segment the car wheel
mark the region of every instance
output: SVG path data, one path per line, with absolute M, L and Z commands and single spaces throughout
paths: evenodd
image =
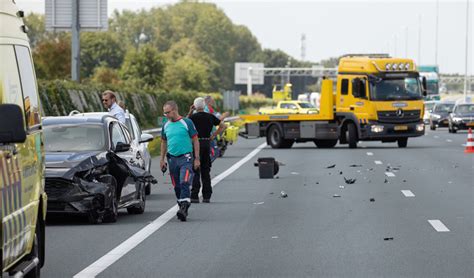
M 114 223 L 117 221 L 118 217 L 118 203 L 115 192 L 116 192 L 115 185 L 112 192 L 110 207 L 106 210 L 103 221 L 106 223 Z
M 399 138 L 397 141 L 398 146 L 399 148 L 403 148 L 407 147 L 408 138 Z
M 432 124 L 430 124 L 430 130 L 436 130 L 436 126 Z
M 132 207 L 128 207 L 127 210 L 129 214 L 143 214 L 145 210 L 146 202 L 145 184 L 141 184 L 140 189 L 138 196 L 139 202 L 138 204 Z
M 103 214 L 97 211 L 91 211 L 93 212 L 89 212 L 88 216 L 88 220 L 90 224 L 96 225 L 97 224 L 101 224 L 103 221 Z
M 347 140 L 349 144 L 349 148 L 357 148 L 357 129 L 354 123 L 349 123 L 347 127 Z

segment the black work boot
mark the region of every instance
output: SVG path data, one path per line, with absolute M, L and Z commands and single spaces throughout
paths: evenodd
M 179 208 L 177 215 L 178 219 L 184 222 L 185 221 L 188 214 L 188 209 L 190 205 L 189 202 L 184 201 L 179 203 L 178 202 Z

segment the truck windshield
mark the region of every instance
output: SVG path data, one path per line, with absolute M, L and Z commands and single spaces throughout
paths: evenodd
M 438 84 L 433 82 L 427 82 L 427 94 L 430 95 L 437 95 L 438 93 Z
M 370 94 L 371 100 L 377 101 L 398 100 L 418 100 L 422 99 L 419 81 L 414 77 L 407 77 L 400 79 L 379 79 L 370 81 Z
M 45 146 L 45 151 L 50 152 L 69 152 L 92 151 L 102 150 L 105 149 L 105 137 L 103 127 L 99 125 L 56 125 L 52 126 L 44 126 Z

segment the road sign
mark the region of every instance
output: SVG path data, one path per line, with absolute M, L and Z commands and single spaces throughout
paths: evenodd
M 78 12 L 79 16 L 79 25 L 81 31 L 93 31 L 108 30 L 107 0 L 45 0 L 45 10 L 46 30 L 51 31 L 71 31 L 73 23 L 72 21 L 73 17 L 73 1 L 79 1 L 79 6 Z
M 263 72 L 264 64 L 262 63 L 235 63 L 235 84 L 248 84 L 248 75 L 250 72 L 251 78 L 251 83 L 257 85 L 263 85 L 264 83 L 264 70 Z M 250 67 L 250 71 L 249 73 L 249 69 Z
M 223 105 L 225 110 L 230 110 L 235 111 L 239 110 L 239 103 L 240 91 L 224 91 L 223 96 Z

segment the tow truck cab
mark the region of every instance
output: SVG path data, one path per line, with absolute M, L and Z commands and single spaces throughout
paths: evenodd
M 420 81 L 419 76 L 413 61 L 408 59 L 391 58 L 385 54 L 369 55 L 346 55 L 340 59 L 337 80 L 337 89 L 334 100 L 336 111 L 335 115 L 341 127 L 340 138 L 341 143 L 348 143 L 353 148 L 358 140 L 367 141 L 398 142 L 399 147 L 405 147 L 409 137 L 423 136 L 424 132 L 423 115 L 424 111 L 423 96 L 425 94 L 426 80 Z
M 2 219 L 0 234 L 1 264 L 2 278 L 6 272 L 15 277 L 40 277 L 40 268 L 44 265 L 45 239 L 45 224 L 47 197 L 44 191 L 44 157 L 40 102 L 28 38 L 25 32 L 27 30 L 22 20 L 23 12 L 19 11 L 12 0 L 1 0 L 0 5 L 0 73 L 0 189 L 2 193 L 0 197 L 0 207 Z

